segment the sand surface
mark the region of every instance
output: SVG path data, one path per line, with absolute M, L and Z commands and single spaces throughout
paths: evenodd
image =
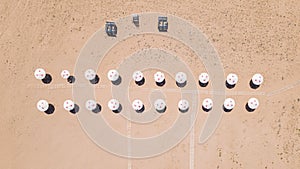
M 33 1 L 1 0 L 0 5 L 0 69 L 1 73 L 0 82 L 1 95 L 0 104 L 2 109 L 0 119 L 0 168 L 11 169 L 84 169 L 105 168 L 122 169 L 126 168 L 139 169 L 186 169 L 190 168 L 205 169 L 283 169 L 300 169 L 300 23 L 300 0 L 266 1 L 229 0 L 223 1 L 200 0 L 186 1 L 169 0 L 155 1 L 74 1 Z M 156 12 L 171 14 L 185 19 L 200 29 L 208 38 L 216 49 L 221 59 L 226 74 L 233 72 L 239 75 L 238 85 L 232 90 L 226 90 L 227 97 L 236 99 L 236 107 L 231 113 L 225 114 L 213 136 L 204 144 L 198 144 L 199 133 L 207 116 L 200 108 L 194 130 L 178 145 L 162 155 L 145 159 L 127 159 L 113 155 L 103 150 L 93 143 L 82 129 L 76 117 L 63 109 L 63 100 L 72 99 L 72 86 L 59 76 L 63 68 L 73 72 L 80 51 L 88 39 L 95 32 L 104 25 L 106 20 L 113 20 L 133 14 L 131 13 Z M 158 35 L 142 35 L 129 38 L 115 46 L 105 57 L 97 71 L 102 80 L 96 89 L 96 98 L 104 107 L 111 96 L 107 88 L 110 84 L 106 77 L 106 71 L 119 65 L 117 61 L 143 48 L 159 48 L 170 51 L 185 61 L 196 77 L 206 69 L 203 64 L 183 43 Z M 172 114 L 167 111 L 159 120 L 149 125 L 132 124 L 132 137 L 148 137 L 166 130 L 174 121 L 178 114 Z M 104 117 L 117 132 L 127 134 L 126 121 L 118 116 L 109 112 L 102 112 Z M 129 86 L 132 99 L 138 96 L 146 100 L 151 89 L 157 87 L 152 83 L 146 83 L 143 88 L 138 88 L 133 84 Z M 42 67 L 53 76 L 51 85 L 44 85 L 33 77 L 33 72 L 37 67 Z M 36 104 L 39 99 L 46 99 L 56 107 L 54 115 L 47 116 L 36 109 Z M 163 89 L 168 103 L 175 103 L 179 96 L 175 83 L 169 83 Z M 257 72 L 263 74 L 265 79 L 264 83 L 258 90 L 252 90 L 248 84 L 250 78 Z M 260 106 L 254 113 L 248 113 L 243 106 L 252 95 L 260 100 Z M 210 96 L 211 86 L 200 88 L 199 101 Z M 145 71 L 145 77 L 151 79 L 155 70 Z M 146 108 L 152 103 L 145 102 Z M 172 81 L 171 77 L 167 76 L 167 81 Z M 168 93 L 167 89 L 176 89 Z

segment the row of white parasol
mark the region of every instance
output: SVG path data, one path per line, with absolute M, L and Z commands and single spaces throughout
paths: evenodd
M 263 82 L 263 76 L 260 74 L 254 74 L 250 82 L 250 87 L 256 88 L 260 86 Z M 183 87 L 187 81 L 187 75 L 183 72 L 178 72 L 175 76 L 176 83 L 179 87 Z M 118 71 L 114 69 L 108 70 L 107 76 L 110 81 L 114 83 L 120 79 L 120 75 Z M 116 113 L 120 112 L 121 104 L 115 99 L 111 99 L 108 103 L 109 109 Z M 238 76 L 233 73 L 229 73 L 226 79 L 226 85 L 229 85 L 229 88 L 233 87 L 238 81 Z M 140 71 L 135 71 L 132 76 L 133 80 L 139 85 L 143 84 L 145 80 L 143 73 Z M 235 101 L 231 98 L 226 98 L 223 105 L 224 111 L 229 112 L 233 109 L 235 105 Z M 246 107 L 248 111 L 254 111 L 258 107 L 259 103 L 256 98 L 250 98 L 247 103 Z M 142 101 L 137 99 L 132 102 L 132 108 L 139 113 L 144 111 L 145 107 Z M 159 99 L 154 102 L 155 109 L 159 112 L 164 112 L 166 109 L 166 105 L 165 100 Z M 76 104 L 71 100 L 66 100 L 64 103 L 64 109 L 71 112 L 76 113 Z M 165 74 L 159 71 L 154 74 L 154 78 L 155 82 L 159 85 L 163 85 L 165 81 Z M 95 112 L 95 110 L 101 108 L 99 104 L 97 104 L 95 100 L 88 100 L 86 103 L 86 107 L 87 109 Z M 203 100 L 202 106 L 203 110 L 208 112 L 212 109 L 213 103 L 209 97 Z M 209 75 L 206 73 L 201 73 L 199 76 L 199 84 L 204 87 L 209 83 Z M 178 103 L 178 109 L 182 112 L 187 112 L 189 108 L 189 104 L 187 100 L 180 100 Z M 47 75 L 45 70 L 41 68 L 37 68 L 34 73 L 36 79 L 43 80 Z M 85 79 L 92 81 L 96 79 L 97 75 L 95 71 L 91 69 L 85 70 Z M 37 104 L 38 110 L 45 112 L 49 109 L 49 103 L 45 100 L 40 100 Z M 75 79 L 68 70 L 63 70 L 61 73 L 61 77 L 68 80 L 69 83 L 74 83 Z
M 259 87 L 263 82 L 263 76 L 261 74 L 257 73 L 253 75 L 250 81 L 250 84 L 251 88 L 255 89 Z M 226 85 L 228 88 L 232 88 L 236 85 L 238 81 L 238 77 L 237 74 L 231 73 L 227 75 L 226 81 Z
M 121 103 L 116 99 L 112 99 L 108 101 L 108 108 L 112 111 L 118 114 L 121 110 Z M 166 111 L 167 106 L 166 102 L 162 99 L 158 99 L 154 102 L 154 106 L 157 112 L 162 113 Z M 135 99 L 132 103 L 132 107 L 136 112 L 141 113 L 144 111 L 145 107 L 143 102 L 139 99 Z M 259 102 L 257 98 L 250 98 L 246 104 L 247 110 L 252 111 L 253 111 L 258 108 L 259 104 Z M 226 98 L 224 102 L 223 107 L 225 112 L 229 112 L 235 107 L 235 103 L 234 99 L 230 98 Z M 181 99 L 178 103 L 178 108 L 180 112 L 187 112 L 189 109 L 189 103 L 186 99 Z M 213 107 L 213 103 L 212 99 L 208 98 L 205 98 L 202 103 L 202 109 L 207 112 L 211 110 Z M 74 113 L 75 111 L 76 104 L 71 100 L 65 100 L 63 106 L 65 110 Z M 87 100 L 85 105 L 86 109 L 95 112 L 98 107 L 99 109 L 99 104 L 94 100 Z M 37 109 L 42 112 L 46 112 L 49 108 L 49 104 L 48 101 L 44 100 L 40 100 L 37 104 Z
M 141 85 L 144 83 L 145 78 L 142 72 L 140 71 L 135 71 L 134 73 L 133 71 L 132 77 L 136 84 Z M 113 69 L 112 69 L 108 71 L 107 76 L 110 81 L 113 82 L 118 81 L 116 80 L 120 79 L 120 74 L 117 70 Z M 175 75 L 175 79 L 177 83 L 182 84 L 186 82 L 187 81 L 187 77 L 185 73 L 181 72 L 179 72 Z M 157 84 L 163 83 L 165 80 L 165 76 L 163 72 L 162 72 L 159 71 L 154 74 L 154 79 Z M 91 80 L 95 79 L 96 75 L 97 75 L 95 71 L 91 69 L 87 69 L 85 72 L 85 77 L 86 79 L 91 81 Z
M 42 68 L 37 68 L 34 73 L 34 75 L 36 79 L 41 80 L 45 79 L 47 75 L 46 71 Z M 74 83 L 75 79 L 74 76 L 72 76 L 68 70 L 62 70 L 60 75 L 61 75 L 62 78 L 67 80 L 70 83 Z
M 252 88 L 256 88 L 260 86 L 263 82 L 263 80 L 264 80 L 262 75 L 258 73 L 257 73 L 253 75 L 251 79 L 250 84 Z M 238 78 L 237 74 L 231 73 L 230 72 L 227 76 L 226 80 L 226 84 L 228 88 L 233 88 L 237 83 L 238 82 Z M 187 80 L 187 75 L 183 72 L 179 72 L 175 75 L 175 79 L 178 86 L 182 87 L 186 84 Z M 112 69 L 108 71 L 107 75 L 108 79 L 112 82 L 117 82 L 120 78 L 120 74 L 117 70 L 113 69 Z M 133 80 L 139 85 L 142 85 L 145 79 L 143 73 L 140 71 L 135 71 L 132 76 Z M 208 74 L 204 72 L 199 75 L 198 79 L 201 86 L 204 87 L 209 83 L 209 76 Z M 46 76 L 46 72 L 43 68 L 39 68 L 35 70 L 34 74 L 35 78 L 39 80 L 43 80 Z M 94 80 L 97 76 L 96 72 L 92 69 L 87 69 L 85 72 L 85 78 L 90 81 Z M 154 75 L 154 79 L 156 83 L 160 84 L 164 82 L 165 80 L 165 76 L 163 72 L 158 71 Z M 73 83 L 74 82 L 74 78 L 70 73 L 68 70 L 62 70 L 61 75 L 62 79 L 67 79 L 69 83 Z M 71 77 L 72 79 L 69 78 Z
M 183 87 L 187 82 L 187 75 L 183 72 L 178 72 L 175 76 L 176 83 L 179 87 Z M 238 78 L 237 74 L 231 73 L 229 73 L 226 79 L 226 84 L 229 85 L 229 89 L 230 88 L 234 87 L 237 83 L 238 82 Z M 142 85 L 145 79 L 145 78 L 142 72 L 140 71 L 135 71 L 132 76 L 133 80 L 138 84 Z M 263 76 L 258 73 L 253 75 L 250 82 L 257 87 L 261 85 L 263 82 Z M 209 82 L 209 75 L 204 72 L 200 74 L 198 78 L 200 86 L 205 87 Z M 165 81 L 165 74 L 159 71 L 154 74 L 154 78 L 155 82 L 159 85 L 163 85 Z M 120 75 L 118 71 L 114 69 L 110 70 L 107 75 L 109 80 L 113 82 L 118 80 L 120 77 Z M 92 80 L 96 77 L 96 73 L 93 69 L 89 69 L 85 71 L 85 76 L 87 80 Z

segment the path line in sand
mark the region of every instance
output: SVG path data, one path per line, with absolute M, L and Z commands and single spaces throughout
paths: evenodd
M 182 90 L 174 88 L 172 89 L 163 89 L 145 88 L 141 88 L 138 90 L 148 90 L 146 91 L 153 90 L 159 90 L 163 92 L 167 92 L 176 93 L 176 92 L 181 93 L 188 93 L 193 94 L 191 93 L 210 94 L 216 94 L 223 95 L 221 91 L 203 90 Z M 68 85 L 61 83 L 63 84 L 54 84 L 50 86 L 42 85 L 27 85 L 27 88 L 46 89 L 50 90 L 61 89 L 71 89 L 72 87 L 72 85 L 66 84 Z M 266 92 L 260 92 L 252 91 L 254 92 L 244 91 L 228 91 L 227 90 L 226 95 L 266 95 Z M 108 88 L 111 86 L 101 85 L 97 85 L 96 84 L 95 89 L 99 89 Z M 134 88 L 132 87 L 128 88 L 130 89 Z M 82 87 L 84 87 L 83 85 Z
M 279 89 L 275 90 L 271 92 L 269 92 L 265 95 L 268 97 L 272 97 L 270 96 L 276 95 L 291 89 L 297 87 L 299 84 L 300 86 L 300 80 L 296 81 L 295 83 L 288 85 L 285 86 Z
M 190 133 L 190 145 L 189 150 L 190 148 L 190 154 L 189 167 L 190 169 L 194 169 L 195 163 L 195 125 L 192 125 L 192 127 Z M 192 107 L 195 107 L 197 105 L 196 102 L 197 101 L 192 101 Z M 192 117 L 190 122 L 192 123 L 196 123 L 196 122 L 193 118 L 193 117 Z M 193 96 L 196 97 L 195 94 L 196 94 L 195 92 Z M 196 116 L 194 117 L 195 119 L 196 117 Z
M 189 167 L 190 169 L 194 169 L 194 165 L 195 161 L 194 163 L 195 153 L 195 146 L 194 148 L 195 144 L 195 139 L 193 138 L 195 138 L 194 134 L 195 130 L 194 132 L 194 126 L 193 126 L 190 133 L 190 160 Z
M 246 91 L 226 91 L 226 95 L 265 95 L 268 97 L 279 94 L 286 91 L 294 88 L 300 85 L 300 80 L 299 80 L 294 83 L 275 90 L 273 91 L 268 92 Z M 29 84 L 28 83 L 27 88 L 34 89 L 47 89 L 51 90 L 60 89 L 67 89 L 72 88 L 72 85 L 70 84 L 61 83 L 59 84 L 52 84 L 49 86 L 41 84 Z M 191 93 L 195 93 L 199 92 L 199 94 L 216 94 L 220 93 L 221 95 L 221 92 L 209 90 L 186 90 L 180 91 L 182 90 L 174 88 L 172 89 L 157 89 L 158 90 L 164 91 L 167 92 L 176 92 Z M 103 85 L 97 85 L 96 84 L 95 89 L 100 89 L 109 87 L 111 86 Z M 156 90 L 156 89 L 150 88 L 141 88 L 138 90 Z M 136 87 L 129 87 L 131 89 Z
M 131 136 L 131 121 L 127 120 L 127 130 L 128 144 L 128 148 L 127 146 L 128 150 L 128 157 L 132 156 L 131 155 L 131 139 L 129 139 Z M 128 169 L 132 169 L 132 159 L 130 158 L 128 158 L 127 163 Z

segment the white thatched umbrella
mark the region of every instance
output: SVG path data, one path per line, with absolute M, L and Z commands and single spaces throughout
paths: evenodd
M 166 105 L 165 101 L 161 99 L 158 99 L 154 102 L 154 106 L 157 112 L 162 113 L 166 111 Z
M 211 110 L 213 106 L 213 102 L 212 99 L 208 98 L 207 98 L 203 100 L 202 105 L 202 109 L 207 112 Z
M 154 79 L 157 85 L 159 86 L 163 86 L 165 83 L 165 77 L 164 73 L 158 71 L 158 73 L 157 71 L 154 75 Z
M 64 79 L 68 79 L 66 80 L 70 83 L 74 83 L 75 81 L 75 77 L 71 75 L 69 71 L 67 70 L 62 70 L 61 75 L 61 77 Z
M 35 70 L 34 75 L 36 79 L 41 80 L 45 78 L 46 77 L 46 73 L 44 69 L 40 68 L 39 68 Z
M 250 82 L 250 84 L 251 88 L 255 89 L 259 87 L 263 82 L 263 80 L 264 80 L 262 75 L 258 73 L 256 74 L 254 74 Z
M 87 100 L 85 105 L 86 109 L 95 113 L 97 113 L 101 111 L 101 108 L 99 104 L 94 100 Z
M 178 72 L 175 77 L 176 83 L 178 87 L 184 87 L 186 85 L 187 81 L 187 75 L 183 72 Z
M 52 80 L 52 78 L 50 74 L 47 74 L 45 70 L 41 68 L 39 68 L 35 70 L 34 75 L 36 79 L 40 80 L 45 84 L 49 84 Z
M 183 113 L 188 111 L 189 109 L 189 102 L 186 100 L 183 99 L 178 102 L 178 107 L 179 111 L 181 111 Z
M 202 87 L 206 87 L 208 85 L 209 81 L 209 75 L 206 73 L 201 73 L 199 76 L 199 85 Z
M 228 75 L 226 79 L 226 86 L 231 89 L 231 88 L 235 87 L 236 83 L 237 85 L 238 80 L 238 76 L 236 74 L 232 73 L 228 74 Z
M 225 99 L 223 106 L 225 112 L 229 112 L 235 107 L 235 103 L 234 99 L 230 98 L 226 98 L 228 99 Z
M 108 105 L 109 109 L 115 113 L 119 113 L 121 111 L 121 107 L 122 107 L 118 100 L 116 99 L 111 99 L 110 101 L 109 99 Z
M 121 77 L 118 71 L 114 69 L 112 69 L 108 71 L 107 76 L 110 81 L 115 85 L 117 85 L 121 83 Z
M 45 100 L 39 100 L 37 103 L 37 109 L 42 112 L 46 112 L 47 111 L 49 107 L 49 103 Z
M 138 99 L 134 100 L 132 103 L 132 107 L 136 112 L 141 113 L 144 111 L 145 107 L 142 101 Z
M 68 79 L 66 78 L 70 77 L 70 72 L 67 70 L 62 70 L 61 75 L 61 77 L 64 79 Z
M 79 111 L 79 107 L 71 100 L 65 100 L 63 106 L 65 110 L 70 112 L 74 114 L 78 112 Z
M 132 76 L 132 77 L 136 84 L 140 86 L 144 84 L 145 80 L 143 73 L 140 71 L 135 71 Z
M 257 98 L 250 98 L 247 103 L 246 105 L 246 109 L 250 112 L 251 112 L 257 109 L 259 105 L 259 102 Z
M 47 102 L 49 101 L 44 100 L 40 100 L 36 103 L 38 104 L 36 105 L 38 110 L 42 112 L 45 112 L 46 114 L 50 114 L 54 113 L 55 109 L 55 107 L 51 104 Z
M 99 82 L 99 78 L 95 71 L 92 69 L 87 69 L 84 74 L 86 79 L 90 81 L 90 83 L 95 84 L 97 84 Z

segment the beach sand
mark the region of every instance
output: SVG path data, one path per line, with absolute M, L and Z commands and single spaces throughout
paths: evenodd
M 126 168 L 139 169 L 186 169 L 190 168 L 205 169 L 251 169 L 256 168 L 271 169 L 300 169 L 300 55 L 300 1 L 285 0 L 279 2 L 274 0 L 263 2 L 240 0 L 213 1 L 209 0 L 177 1 L 163 0 L 158 2 L 150 0 L 131 1 L 56 1 L 52 0 L 35 2 L 31 1 L 3 0 L 0 6 L 0 52 L 1 56 L 0 69 L 0 88 L 2 97 L 0 103 L 2 110 L 0 118 L 0 168 L 11 169 L 60 169 L 105 168 L 122 169 Z M 233 90 L 226 89 L 226 96 L 235 99 L 236 105 L 232 112 L 224 114 L 217 129 L 206 143 L 198 145 L 199 135 L 208 114 L 203 112 L 200 108 L 193 132 L 175 147 L 162 155 L 145 159 L 128 159 L 116 156 L 101 149 L 92 141 L 82 129 L 76 117 L 63 109 L 63 100 L 72 99 L 72 86 L 59 76 L 63 68 L 73 72 L 81 49 L 94 32 L 104 26 L 106 20 L 115 20 L 132 14 L 143 12 L 157 12 L 171 14 L 185 19 L 200 29 L 214 46 L 220 56 L 226 75 L 233 72 L 239 75 L 239 82 Z M 106 77 L 107 71 L 118 66 L 124 58 L 141 49 L 150 48 L 160 48 L 171 52 L 187 63 L 196 79 L 201 72 L 206 72 L 203 64 L 188 47 L 177 41 L 158 35 L 141 35 L 126 39 L 118 44 L 105 56 L 97 71 L 102 80 L 96 89 L 96 99 L 104 108 L 111 97 L 108 88 L 110 84 Z M 169 113 L 175 111 L 177 107 L 172 107 L 158 120 L 149 125 L 132 124 L 132 137 L 150 137 L 166 130 L 180 114 Z M 142 87 L 130 84 L 130 99 L 139 98 L 146 100 L 151 90 L 157 88 L 152 81 L 155 70 L 145 71 L 146 84 Z M 104 117 L 115 130 L 123 134 L 127 133 L 127 121 L 118 115 L 106 111 L 102 112 Z M 176 105 L 180 96 L 174 80 L 167 74 L 167 84 L 162 89 L 169 104 Z M 56 107 L 53 115 L 48 116 L 36 110 L 36 102 L 41 99 L 46 99 Z M 40 66 L 53 76 L 52 84 L 46 85 L 34 78 L 33 71 Z M 254 73 L 261 73 L 264 77 L 264 84 L 256 90 L 249 88 L 249 81 Z M 245 111 L 245 104 L 251 96 L 260 100 L 260 107 L 252 113 Z M 199 88 L 199 100 L 210 97 L 211 83 L 205 88 Z M 151 102 L 145 101 L 146 110 Z

